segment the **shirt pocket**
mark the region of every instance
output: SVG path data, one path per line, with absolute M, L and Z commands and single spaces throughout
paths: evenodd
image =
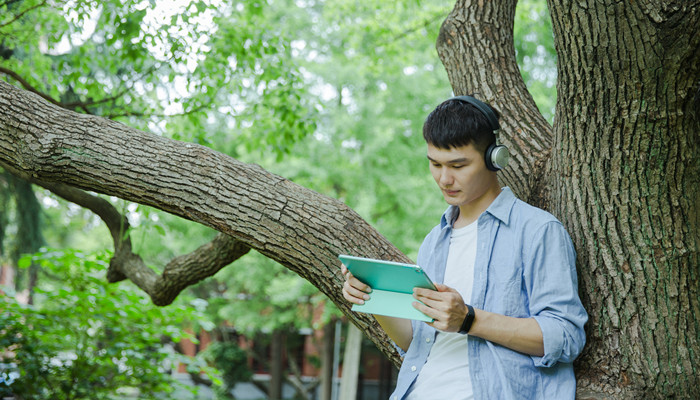
M 490 311 L 510 316 L 523 317 L 524 310 L 526 309 L 527 301 L 523 298 L 522 289 L 522 284 L 523 280 L 521 267 L 506 263 L 492 263 L 489 270 L 485 307 Z

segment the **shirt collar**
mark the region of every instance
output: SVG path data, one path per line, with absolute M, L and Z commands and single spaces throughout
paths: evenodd
M 497 197 L 489 206 L 485 211 L 501 221 L 506 225 L 508 225 L 511 211 L 516 199 L 515 195 L 512 192 L 509 187 L 503 187 L 500 194 Z M 449 206 L 441 218 L 441 228 L 445 228 L 447 226 L 451 226 L 459 213 L 459 208 L 456 206 Z
M 516 199 L 515 195 L 512 192 L 509 187 L 503 187 L 500 194 L 496 198 L 487 209 L 485 212 L 489 213 L 496 218 L 500 220 L 506 225 L 508 225 L 511 212 Z

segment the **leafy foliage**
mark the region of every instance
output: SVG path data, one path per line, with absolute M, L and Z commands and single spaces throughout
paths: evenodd
M 226 341 L 224 342 L 215 342 L 208 346 L 202 357 L 221 372 L 222 382 L 215 387 L 217 395 L 220 397 L 228 398 L 227 394 L 232 390 L 237 383 L 242 382 L 249 381 L 253 375 L 252 371 L 248 368 L 247 361 L 248 354 L 234 342 Z
M 62 281 L 49 281 L 45 278 L 36 290 L 36 305 L 24 305 L 7 295 L 0 297 L 2 312 L 0 316 L 0 348 L 6 349 L 0 355 L 0 362 L 16 366 L 16 371 L 19 375 L 10 385 L 0 386 L 3 395 L 12 393 L 26 399 L 106 399 L 122 387 L 138 387 L 142 398 L 156 398 L 172 391 L 174 383 L 166 372 L 171 367 L 172 355 L 162 344 L 171 340 L 178 341 L 186 337 L 183 328 L 187 320 L 199 317 L 192 308 L 185 305 L 163 308 L 154 307 L 148 299 L 125 283 L 118 285 L 108 284 L 103 276 L 110 254 L 85 254 L 70 250 L 48 251 L 22 259 L 21 265 L 29 265 L 33 258 L 49 276 L 60 276 Z
M 514 39 L 516 50 L 516 57 L 524 80 L 540 111 L 549 122 L 553 122 L 556 97 L 557 60 L 552 31 L 551 19 L 546 2 L 541 0 L 522 0 L 517 3 L 514 30 Z

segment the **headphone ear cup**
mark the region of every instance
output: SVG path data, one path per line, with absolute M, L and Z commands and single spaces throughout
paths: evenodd
M 487 149 L 484 157 L 486 166 L 488 170 L 494 171 L 498 171 L 505 167 L 508 162 L 510 157 L 508 149 L 502 145 L 497 145 L 494 141 Z

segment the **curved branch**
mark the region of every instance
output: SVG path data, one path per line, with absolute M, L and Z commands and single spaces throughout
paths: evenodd
M 21 84 L 22 87 L 27 90 L 38 95 L 51 103 L 66 109 L 74 111 L 79 108 L 83 109 L 87 114 L 94 114 L 86 108 L 116 100 L 121 97 L 122 97 L 132 89 L 132 87 L 128 86 L 114 95 L 97 100 L 83 101 L 77 101 L 66 103 L 61 102 L 44 93 L 37 89 L 16 72 L 0 66 L 0 72 L 12 78 Z M 133 80 L 135 81 L 148 74 L 154 71 L 156 67 L 151 67 Z M 132 113 L 128 114 L 124 113 L 125 116 L 132 115 L 144 115 L 140 113 Z M 123 115 L 111 115 L 105 117 L 110 118 Z M 210 104 L 205 104 L 199 108 L 204 108 Z
M 26 80 L 14 71 L 0 66 L 0 72 L 12 78 L 18 82 L 24 89 L 29 91 L 39 96 L 45 100 L 49 102 L 58 106 L 62 106 L 60 102 L 54 99 L 50 96 L 42 92 L 37 89 Z
M 219 234 L 210 242 L 203 245 L 191 253 L 174 258 L 164 267 L 163 272 L 159 275 L 147 266 L 139 255 L 133 253 L 130 238 L 128 234 L 129 224 L 127 219 L 108 201 L 75 188 L 61 183 L 49 182 L 33 179 L 32 183 L 36 184 L 67 200 L 90 210 L 99 216 L 106 223 L 114 242 L 115 252 L 110 264 L 107 274 L 108 281 L 113 282 L 129 279 L 150 296 L 154 304 L 162 306 L 170 304 L 183 289 L 213 275 L 221 269 L 247 253 L 251 248 L 225 234 Z

